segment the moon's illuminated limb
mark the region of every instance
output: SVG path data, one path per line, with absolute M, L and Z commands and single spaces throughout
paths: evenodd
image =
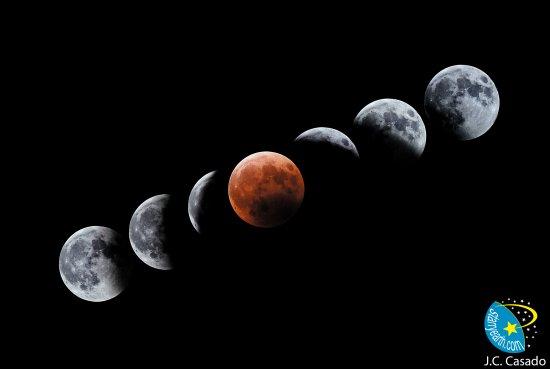
M 308 143 L 327 144 L 344 151 L 350 152 L 354 157 L 359 158 L 359 154 L 355 145 L 349 137 L 340 131 L 327 127 L 316 127 L 305 131 L 295 138 L 295 143 Z
M 198 233 L 203 233 L 204 224 L 203 223 L 207 211 L 205 208 L 205 197 L 208 197 L 207 193 L 209 189 L 213 184 L 217 171 L 213 171 L 206 174 L 198 180 L 191 190 L 188 200 L 188 215 L 193 226 Z

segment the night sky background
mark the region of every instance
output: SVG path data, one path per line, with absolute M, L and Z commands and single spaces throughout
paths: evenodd
M 399 367 L 421 363 L 423 367 L 444 367 L 447 360 L 468 368 L 479 364 L 484 353 L 493 354 L 481 328 L 486 309 L 496 299 L 527 296 L 540 314 L 542 328 L 548 317 L 543 250 L 547 246 L 548 162 L 547 65 L 538 38 L 541 34 L 532 9 L 498 17 L 488 8 L 470 8 L 464 7 L 416 16 L 410 8 L 372 6 L 342 11 L 328 8 L 206 6 L 202 9 L 62 9 L 50 9 L 22 47 L 30 55 L 20 64 L 32 76 L 23 88 L 33 103 L 21 110 L 22 130 L 29 130 L 21 150 L 33 154 L 24 159 L 25 190 L 34 194 L 23 219 L 35 241 L 19 244 L 36 264 L 39 275 L 29 275 L 18 333 L 42 360 L 75 367 L 76 363 L 162 364 L 264 364 L 359 363 L 366 366 L 383 360 Z M 230 171 L 245 155 L 267 150 L 289 155 L 291 141 L 304 130 L 318 126 L 334 127 L 351 136 L 352 120 L 365 105 L 379 98 L 396 98 L 411 104 L 424 119 L 428 136 L 425 152 L 418 164 L 408 167 L 370 165 L 367 157 L 357 171 L 330 188 L 305 181 L 306 197 L 298 214 L 281 228 L 258 231 L 244 224 L 229 212 L 227 226 L 211 237 L 199 237 L 185 213 L 181 220 L 180 269 L 164 273 L 139 262 L 131 284 L 119 297 L 103 303 L 90 303 L 74 297 L 59 278 L 58 255 L 66 239 L 78 229 L 92 225 L 108 226 L 126 235 L 132 212 L 148 197 L 167 192 L 185 200 L 198 179 L 211 170 Z M 431 78 L 442 69 L 453 64 L 469 64 L 484 70 L 495 82 L 502 102 L 496 124 L 482 137 L 469 142 L 453 142 L 435 134 L 423 110 L 424 91 Z M 308 197 L 308 189 L 319 185 L 324 196 Z M 520 19 L 529 21 L 529 27 L 517 27 Z

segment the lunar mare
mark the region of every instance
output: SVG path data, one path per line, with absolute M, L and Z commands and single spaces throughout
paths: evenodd
M 420 158 L 424 150 L 426 142 L 426 130 L 423 122 L 420 116 L 415 109 L 405 102 L 395 99 L 381 99 L 373 102 L 364 107 L 358 114 L 354 121 L 354 128 L 362 142 L 364 148 L 368 151 L 377 151 L 376 155 L 381 153 L 391 159 L 398 160 L 407 160 Z
M 500 103 L 499 95 L 495 85 L 488 75 L 475 67 L 464 65 L 455 65 L 440 71 L 429 83 L 425 93 L 424 103 L 426 112 L 430 120 L 442 127 L 445 132 L 460 140 L 469 140 L 477 138 L 489 130 L 494 123 L 498 114 Z
M 150 198 L 143 202 L 135 211 L 131 219 L 129 229 L 129 236 L 132 247 L 137 256 L 146 264 L 154 268 L 162 270 L 168 270 L 173 268 L 173 263 L 170 255 L 167 250 L 168 236 L 167 237 L 168 207 L 170 206 L 171 196 L 166 194 L 161 194 Z
M 59 257 L 59 269 L 62 280 L 70 291 L 78 297 L 87 301 L 99 302 L 111 299 L 120 294 L 127 286 L 131 270 L 131 258 L 129 248 L 125 248 L 121 236 L 115 231 L 107 227 L 91 226 L 80 230 L 70 236 L 62 248 Z
M 296 137 L 295 142 L 299 144 L 326 144 L 336 149 L 344 151 L 357 158 L 360 156 L 355 145 L 349 137 L 340 131 L 327 127 L 317 127 L 307 130 Z
M 304 183 L 300 171 L 292 161 L 283 155 L 272 152 L 258 152 L 243 159 L 234 169 L 230 177 L 228 185 L 228 194 L 231 205 L 238 216 L 247 223 L 259 227 L 274 227 L 284 223 L 294 215 L 301 205 L 304 195 Z

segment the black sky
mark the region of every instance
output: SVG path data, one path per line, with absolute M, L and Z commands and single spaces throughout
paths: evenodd
M 47 340 L 57 344 L 45 353 L 47 359 L 76 359 L 91 346 L 100 349 L 92 355 L 131 365 L 142 361 L 188 363 L 202 361 L 269 363 L 296 354 L 303 361 L 391 360 L 399 367 L 415 362 L 439 368 L 446 359 L 470 367 L 479 362 L 481 321 L 491 301 L 516 294 L 530 298 L 546 308 L 542 249 L 546 245 L 547 171 L 546 67 L 536 18 L 526 27 L 518 23 L 536 14 L 536 9 L 502 16 L 482 7 L 473 12 L 458 3 L 454 9 L 416 15 L 408 8 L 398 10 L 375 6 L 363 9 L 275 8 L 257 9 L 213 6 L 207 9 L 76 9 L 65 16 L 55 11 L 24 36 L 28 41 L 21 67 L 31 76 L 20 86 L 29 104 L 21 108 L 18 138 L 24 191 L 32 195 L 21 222 L 37 239 L 20 245 L 38 264 L 39 278 L 30 277 L 24 302 L 21 335 L 39 351 Z M 350 134 L 353 117 L 370 101 L 388 97 L 406 101 L 420 113 L 428 129 L 427 147 L 420 163 L 410 168 L 362 168 L 349 184 L 342 178 L 343 191 L 326 195 L 343 201 L 307 204 L 291 222 L 280 229 L 258 232 L 245 226 L 204 239 L 195 234 L 187 218 L 181 220 L 185 239 L 180 270 L 163 273 L 141 264 L 128 290 L 110 302 L 94 304 L 78 300 L 65 288 L 59 276 L 57 258 L 64 241 L 78 229 L 91 225 L 109 226 L 125 234 L 133 211 L 144 199 L 164 192 L 185 198 L 198 178 L 214 169 L 229 170 L 248 153 L 266 150 L 288 153 L 290 142 L 307 128 L 329 126 Z M 456 143 L 433 135 L 422 106 L 425 88 L 432 77 L 444 67 L 467 63 L 487 72 L 500 92 L 501 108 L 495 126 L 478 140 Z

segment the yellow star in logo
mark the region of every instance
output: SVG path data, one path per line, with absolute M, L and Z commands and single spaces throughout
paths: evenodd
M 508 336 L 509 336 L 513 333 L 517 333 L 516 329 L 516 325 L 518 324 L 512 324 L 509 322 L 508 321 L 508 325 L 504 330 L 508 332 Z

